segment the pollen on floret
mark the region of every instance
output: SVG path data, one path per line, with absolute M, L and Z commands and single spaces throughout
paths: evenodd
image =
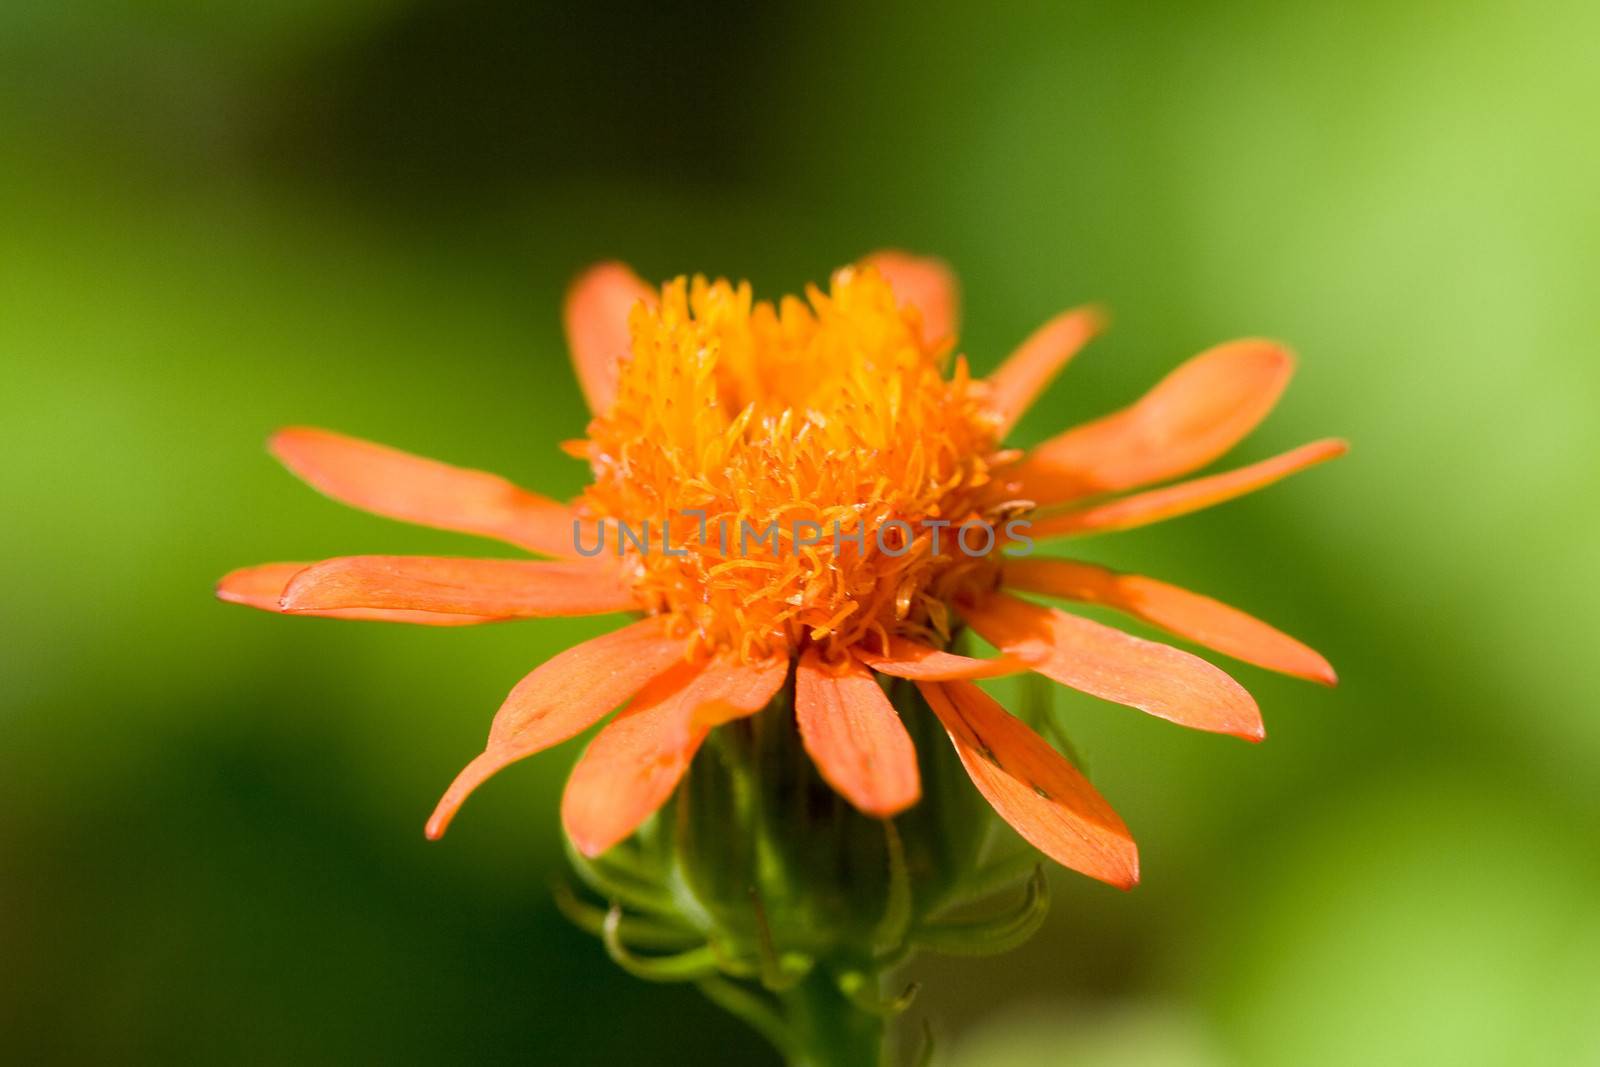
M 955 533 L 963 523 L 1000 521 L 984 490 L 995 455 L 997 422 L 961 356 L 951 359 L 950 341 L 926 342 L 916 310 L 899 307 L 886 281 L 871 267 L 839 270 L 826 291 L 809 286 L 804 300 L 755 301 L 749 284 L 680 278 L 665 285 L 655 308 L 639 303 L 630 316 L 631 352 L 621 364 L 616 402 L 590 424 L 587 441 L 577 444 L 595 473 L 581 505 L 589 518 L 666 530 L 675 554 L 627 545 L 626 563 L 641 599 L 698 649 L 758 658 L 817 641 L 832 654 L 859 642 L 906 634 L 943 644 L 951 621 L 946 604 L 961 589 L 993 580 L 994 563 L 957 549 Z

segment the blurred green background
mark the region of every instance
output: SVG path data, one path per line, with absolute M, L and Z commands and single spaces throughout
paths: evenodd
M 562 870 L 555 807 L 572 745 L 497 778 L 441 845 L 423 842 L 422 820 L 522 673 L 606 620 L 442 631 L 278 618 L 212 602 L 211 582 L 234 565 L 362 552 L 472 553 L 482 544 L 357 514 L 302 488 L 262 452 L 274 426 L 320 424 L 569 494 L 584 472 L 555 449 L 586 422 L 558 329 L 563 284 L 594 258 L 628 258 L 649 278 L 696 270 L 747 277 L 773 296 L 879 245 L 943 254 L 965 279 L 965 350 L 983 371 L 1054 310 L 1094 298 L 1115 308 L 1118 327 L 1084 354 L 1020 429 L 1026 441 L 1127 401 L 1189 353 L 1238 334 L 1285 337 L 1303 354 L 1294 388 L 1239 460 L 1333 433 L 1353 440 L 1351 457 L 1214 512 L 1081 546 L 1088 557 L 1180 582 L 1258 613 L 1326 652 L 1345 680 L 1334 692 L 1237 667 L 1266 710 L 1271 741 L 1255 748 L 1064 693 L 1057 710 L 1142 844 L 1145 885 L 1124 895 L 1060 872 L 1046 932 L 1012 957 L 917 965 L 950 1064 L 1600 1063 L 1600 719 L 1596 704 L 1600 404 L 1600 9 L 1591 3 L 1214 3 L 1014 7 L 956 4 L 539 8 L 510 2 L 8 3 L 0 6 L 0 553 L 6 607 L 0 618 L 0 1046 L 11 1063 L 772 1063 L 760 1042 L 687 991 L 629 980 L 552 910 L 546 884 Z

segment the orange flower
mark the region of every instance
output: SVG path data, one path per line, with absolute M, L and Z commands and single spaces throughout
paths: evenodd
M 459 774 L 426 827 L 437 838 L 470 792 L 502 767 L 577 735 L 623 704 L 573 769 L 562 804 L 563 822 L 577 848 L 593 857 L 627 837 L 668 799 L 710 729 L 765 708 L 791 676 L 800 739 L 826 781 L 863 813 L 887 819 L 918 801 L 921 789 L 913 743 L 875 674 L 913 679 L 945 728 L 976 787 L 1022 836 L 1060 863 L 1122 888 L 1137 882 L 1137 851 L 1124 823 L 1072 765 L 972 681 L 1030 669 L 1078 690 L 1195 728 L 1260 740 L 1264 733 L 1256 702 L 1230 676 L 1195 656 L 1014 595 L 1008 589 L 1116 609 L 1212 650 L 1270 669 L 1333 685 L 1334 671 L 1314 650 L 1236 609 L 1151 578 L 1016 552 L 1026 541 L 1131 528 L 1226 501 L 1345 451 L 1342 441 L 1321 441 L 1247 467 L 1151 489 L 1220 458 L 1268 413 L 1291 376 L 1291 354 L 1268 340 L 1232 341 L 1191 358 L 1130 407 L 1059 434 L 1024 455 L 999 444 L 1024 410 L 1102 324 L 1094 309 L 1069 310 L 1041 327 L 990 377 L 975 380 L 954 350 L 956 284 L 938 262 L 883 252 L 834 275 L 830 288 L 774 303 L 754 302 L 748 285 L 680 279 L 653 290 L 622 265 L 598 265 L 580 278 L 567 298 L 566 325 L 578 377 L 593 414 L 587 437 L 566 447 L 591 465 L 594 481 L 575 503 L 560 504 L 487 473 L 463 470 L 322 430 L 284 429 L 271 449 L 294 472 L 330 497 L 393 518 L 500 539 L 554 561 L 367 556 L 246 568 L 222 579 L 219 597 L 276 612 L 445 625 L 629 610 L 642 618 L 555 656 L 517 684 L 493 721 L 486 749 Z M 946 651 L 962 620 L 1002 651 L 986 661 Z

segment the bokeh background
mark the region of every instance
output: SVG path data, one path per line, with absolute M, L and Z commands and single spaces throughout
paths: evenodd
M 361 552 L 471 553 L 476 543 L 343 510 L 294 482 L 261 448 L 278 424 L 322 424 L 567 495 L 584 473 L 555 449 L 586 422 L 559 333 L 562 286 L 586 262 L 621 256 L 652 278 L 698 270 L 749 278 L 773 296 L 879 245 L 943 254 L 966 280 L 965 350 L 983 371 L 1052 311 L 1094 298 L 1114 307 L 1118 327 L 1081 356 L 1020 430 L 1026 441 L 1129 400 L 1187 354 L 1242 333 L 1288 338 L 1303 355 L 1295 386 L 1240 461 L 1333 433 L 1354 441 L 1351 457 L 1214 512 L 1081 546 L 1086 556 L 1178 581 L 1256 612 L 1328 653 L 1345 680 L 1332 692 L 1238 667 L 1268 714 L 1270 743 L 1255 748 L 1064 693 L 1055 710 L 1143 845 L 1145 884 L 1125 895 L 1059 872 L 1047 930 L 1012 957 L 918 966 L 949 1064 L 1600 1063 L 1600 711 L 1597 707 L 1600 345 L 1600 7 L 1584 2 L 1161 3 L 1148 5 L 530 5 L 492 0 L 74 3 L 10 0 L 0 6 L 0 731 L 0 1058 L 19 1063 L 768 1063 L 766 1048 L 691 992 L 628 980 L 552 909 L 546 886 L 562 870 L 555 807 L 572 745 L 495 779 L 442 844 L 422 841 L 423 818 L 523 672 L 606 620 L 447 631 L 278 618 L 212 602 L 211 582 L 234 565 Z

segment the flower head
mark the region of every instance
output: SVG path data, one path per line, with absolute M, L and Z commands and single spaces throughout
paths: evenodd
M 639 303 L 631 314 L 631 354 L 621 365 L 615 400 L 595 418 L 582 448 L 595 475 L 579 506 L 589 517 L 621 527 L 657 516 L 683 555 L 641 551 L 628 560 L 629 577 L 648 609 L 665 616 L 707 653 L 730 652 L 750 661 L 821 642 L 835 661 L 869 639 L 882 648 L 892 633 L 947 643 L 951 619 L 946 607 L 956 586 L 993 566 L 958 553 L 947 527 L 923 525 L 921 519 L 995 520 L 1000 510 L 988 493 L 998 422 L 961 358 L 946 378 L 949 339 L 925 336 L 917 309 L 898 305 L 887 281 L 871 266 L 838 271 L 828 294 L 811 288 L 807 301 L 754 302 L 748 285 L 680 279 L 665 286 L 658 304 Z M 889 539 L 887 552 L 876 550 L 879 530 Z
M 575 767 L 562 805 L 566 829 L 581 853 L 595 856 L 627 837 L 667 800 L 712 729 L 762 710 L 790 685 L 799 738 L 825 780 L 861 812 L 887 819 L 917 802 L 922 786 L 910 733 L 875 675 L 915 682 L 978 790 L 1027 840 L 1063 864 L 1124 888 L 1137 880 L 1137 852 L 1124 824 L 1075 767 L 972 681 L 1030 669 L 1079 690 L 1196 728 L 1259 740 L 1264 734 L 1255 701 L 1224 672 L 1188 652 L 1133 636 L 1010 591 L 1109 607 L 1246 662 L 1331 684 L 1334 672 L 1314 651 L 1243 612 L 1159 581 L 1074 561 L 1007 552 L 1008 545 L 1139 526 L 1230 499 L 1344 451 L 1342 442 L 1323 441 L 1247 467 L 1152 489 L 1220 458 L 1266 415 L 1287 383 L 1293 360 L 1280 345 L 1251 339 L 1220 345 L 1186 362 L 1132 406 L 1062 433 L 1024 455 L 1002 445 L 1020 414 L 1102 323 L 1093 309 L 1071 310 L 1043 325 L 993 374 L 978 380 L 955 350 L 956 288 L 937 262 L 880 252 L 799 298 L 758 303 L 747 284 L 678 279 L 654 290 L 614 263 L 592 268 L 569 293 L 566 323 L 580 382 L 594 415 L 585 438 L 566 447 L 591 465 L 594 480 L 575 503 L 560 504 L 482 472 L 466 471 L 320 430 L 282 430 L 272 448 L 290 468 L 328 495 L 381 514 L 500 539 L 555 560 L 358 557 L 250 568 L 223 578 L 220 597 L 284 613 L 453 625 L 513 618 L 632 611 L 639 620 L 559 654 L 518 683 L 494 720 L 487 747 L 452 783 L 428 827 L 439 836 L 466 796 L 499 768 L 578 734 L 621 706 Z M 949 649 L 964 624 L 1001 649 L 994 659 L 971 659 Z

